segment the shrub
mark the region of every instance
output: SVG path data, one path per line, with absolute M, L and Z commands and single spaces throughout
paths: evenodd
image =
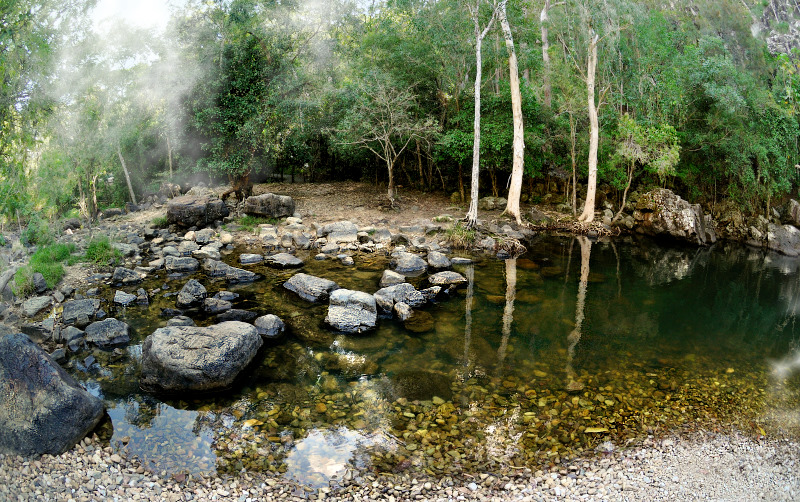
M 50 244 L 54 241 L 54 237 L 49 225 L 46 221 L 34 216 L 29 222 L 27 228 L 22 232 L 21 241 L 27 245 L 46 245 Z
M 162 215 L 162 216 L 157 217 L 152 220 L 152 225 L 156 228 L 166 228 L 168 225 L 168 221 L 166 215 Z
M 262 224 L 270 224 L 274 225 L 278 224 L 280 220 L 273 218 L 268 218 L 246 215 L 238 219 L 237 224 L 244 230 L 249 232 L 253 232 L 255 228 Z
M 33 283 L 33 274 L 40 273 L 44 278 L 48 288 L 53 288 L 59 283 L 65 274 L 64 262 L 72 262 L 72 254 L 76 249 L 74 244 L 53 244 L 48 246 L 43 247 L 31 256 L 29 263 L 17 271 L 14 278 L 14 291 L 17 296 L 25 296 L 34 292 Z
M 85 260 L 92 263 L 105 265 L 108 264 L 116 264 L 122 257 L 121 253 L 112 247 L 108 237 L 104 236 L 90 240 L 85 253 Z
M 465 227 L 461 222 L 458 222 L 446 231 L 446 237 L 451 246 L 455 248 L 466 249 L 472 246 L 476 239 L 476 230 Z

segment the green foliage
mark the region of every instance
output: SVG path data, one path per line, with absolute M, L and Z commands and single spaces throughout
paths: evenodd
M 28 264 L 17 271 L 14 278 L 14 291 L 17 296 L 26 296 L 34 292 L 33 285 L 33 275 L 38 272 L 43 276 L 49 289 L 55 287 L 61 280 L 65 274 L 64 263 L 71 263 L 72 255 L 76 248 L 74 244 L 53 244 L 41 248 L 31 256 Z
M 248 215 L 244 215 L 235 222 L 246 231 L 249 232 L 253 232 L 259 225 L 266 224 L 276 225 L 280 223 L 280 220 L 275 218 L 268 218 L 256 216 Z
M 91 263 L 102 265 L 116 264 L 121 260 L 122 256 L 120 252 L 113 248 L 107 236 L 101 236 L 91 240 L 87 246 L 85 254 L 85 260 Z
M 157 228 L 166 228 L 168 225 L 168 221 L 166 215 L 162 215 L 157 217 L 152 220 L 152 225 Z
M 473 245 L 476 239 L 476 233 L 474 229 L 468 228 L 460 222 L 457 222 L 445 232 L 446 241 L 454 248 L 459 249 L 468 249 Z
M 30 219 L 27 226 L 20 236 L 21 242 L 25 245 L 48 245 L 54 241 L 54 235 L 48 222 L 35 216 Z

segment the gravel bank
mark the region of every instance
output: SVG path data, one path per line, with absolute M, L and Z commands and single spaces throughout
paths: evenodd
M 538 471 L 508 469 L 510 473 L 486 473 L 436 479 L 408 473 L 397 475 L 348 474 L 342 484 L 316 493 L 309 493 L 290 481 L 254 473 L 245 473 L 236 478 L 173 477 L 148 473 L 135 461 L 122 458 L 95 440 L 88 439 L 65 454 L 27 461 L 15 456 L 0 456 L 0 501 L 53 500 L 97 501 L 112 500 L 210 500 L 239 502 L 281 500 L 487 500 L 631 500 L 800 501 L 800 443 L 786 440 L 754 440 L 737 433 L 719 434 L 697 433 L 690 436 L 647 441 L 640 447 L 600 454 L 597 458 L 576 460 L 558 470 Z

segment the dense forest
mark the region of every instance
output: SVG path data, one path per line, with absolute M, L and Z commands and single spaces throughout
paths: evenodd
M 6 222 L 70 214 L 92 216 L 101 208 L 142 200 L 166 182 L 235 182 L 242 179 L 365 180 L 393 188 L 397 186 L 443 191 L 463 203 L 469 199 L 473 160 L 478 161 L 481 195 L 506 195 L 513 167 L 520 167 L 522 200 L 555 203 L 579 214 L 594 157 L 598 186 L 617 210 L 631 192 L 659 186 L 671 188 L 689 200 L 711 206 L 727 200 L 751 214 L 768 214 L 770 206 L 798 191 L 800 78 L 798 62 L 788 45 L 774 49 L 767 36 L 793 32 L 792 11 L 776 10 L 777 3 L 734 0 L 678 0 L 670 2 L 615 0 L 371 0 L 190 0 L 176 9 L 163 33 L 122 25 L 93 29 L 88 17 L 93 1 L 11 0 L 0 3 L 0 212 Z M 515 119 L 520 117 L 519 146 L 514 152 Z M 475 120 L 479 119 L 480 142 L 474 156 Z

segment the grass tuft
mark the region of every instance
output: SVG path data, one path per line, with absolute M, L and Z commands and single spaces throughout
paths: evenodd
M 458 249 L 468 249 L 475 243 L 476 237 L 476 230 L 465 227 L 461 222 L 458 222 L 445 232 L 446 238 L 452 247 Z
M 85 260 L 89 262 L 101 265 L 112 264 L 116 264 L 121 260 L 122 256 L 120 252 L 112 247 L 108 237 L 103 236 L 91 240 L 87 247 L 85 255 Z

